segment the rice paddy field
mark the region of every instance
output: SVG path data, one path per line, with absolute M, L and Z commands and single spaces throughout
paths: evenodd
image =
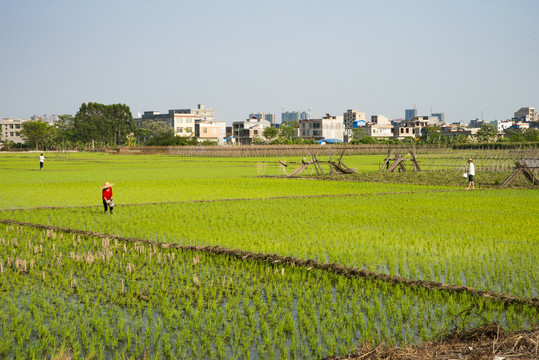
M 536 328 L 539 324 L 539 197 L 537 189 L 503 189 L 481 187 L 478 173 L 478 190 L 464 191 L 465 183 L 459 186 L 387 182 L 342 181 L 313 177 L 309 171 L 299 178 L 285 178 L 276 158 L 216 158 L 94 153 L 46 153 L 45 171 L 39 171 L 38 153 L 0 153 L 0 359 L 45 358 L 64 353 L 77 359 L 182 358 L 211 359 L 306 359 L 348 355 L 362 344 L 402 346 L 435 339 L 455 329 L 468 329 L 496 322 L 508 330 Z M 365 173 L 377 172 L 384 155 L 345 156 L 346 165 Z M 114 183 L 115 214 L 103 214 L 100 185 Z M 301 162 L 300 156 L 280 159 L 293 167 Z

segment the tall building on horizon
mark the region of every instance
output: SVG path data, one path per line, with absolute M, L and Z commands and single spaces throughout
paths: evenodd
M 272 113 L 252 113 L 250 114 L 249 115 L 249 119 L 253 119 L 254 118 L 268 121 L 272 126 L 275 125 L 276 125 L 276 115 Z
M 445 114 L 443 113 L 432 113 L 431 115 L 432 117 L 436 117 L 438 118 L 438 122 L 440 123 L 444 123 L 445 121 Z
M 415 108 L 413 109 L 405 109 L 405 120 L 407 121 L 412 119 L 417 116 L 417 109 Z
M 33 114 L 35 115 L 31 116 L 31 120 L 38 120 L 46 122 L 52 125 L 53 124 L 58 121 L 59 118 L 58 115 L 44 115 L 40 116 Z
M 310 117 L 309 116 L 308 112 L 302 111 L 294 111 L 288 112 L 282 112 L 281 115 L 281 123 L 283 123 L 302 120 L 306 120 Z

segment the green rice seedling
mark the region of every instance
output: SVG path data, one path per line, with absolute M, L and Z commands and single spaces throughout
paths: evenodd
M 59 232 L 48 237 L 44 232 L 26 227 L 19 231 L 0 225 L 0 252 L 0 260 L 5 266 L 1 275 L 0 314 L 10 314 L 2 320 L 8 336 L 18 345 L 5 356 L 11 357 L 31 351 L 25 333 L 17 331 L 21 324 L 31 324 L 29 337 L 38 332 L 39 326 L 47 327 L 56 344 L 67 338 L 69 348 L 82 356 L 90 352 L 101 358 L 117 352 L 132 356 L 162 356 L 166 352 L 195 358 L 234 353 L 240 347 L 239 353 L 276 358 L 285 353 L 302 358 L 330 356 L 337 351 L 351 352 L 359 343 L 407 343 L 429 338 L 443 330 L 458 326 L 469 328 L 489 320 L 504 324 L 508 327 L 529 328 L 537 322 L 537 309 L 525 307 L 508 310 L 493 301 L 481 300 L 465 294 L 454 294 L 400 286 L 364 279 L 350 279 L 323 271 L 278 265 L 270 266 L 250 261 L 171 248 L 151 247 L 152 257 L 136 243 L 120 243 L 105 260 L 99 254 L 106 248 L 101 239 L 83 236 L 77 242 Z M 407 262 L 425 262 L 428 257 L 448 255 L 450 260 L 463 256 L 458 244 L 470 244 L 451 236 L 437 236 L 427 241 L 434 233 L 426 226 L 409 227 L 404 233 L 395 229 L 387 230 L 387 224 L 376 222 L 368 225 L 385 231 L 385 239 L 365 230 L 365 223 L 352 229 L 360 231 L 365 243 L 356 242 L 356 261 L 367 262 L 374 253 L 373 266 L 386 266 L 379 258 L 408 256 Z M 313 254 L 325 252 L 328 260 L 338 257 L 339 252 L 331 253 L 331 247 L 339 249 L 338 237 L 315 236 L 327 227 L 322 224 L 302 238 L 311 245 Z M 478 253 L 485 258 L 496 258 L 491 251 L 493 232 L 485 231 L 473 239 L 481 245 Z M 337 201 L 328 215 L 342 226 L 346 221 L 347 201 Z M 455 264 L 464 264 L 477 273 L 505 275 L 504 269 L 475 265 L 471 259 L 466 262 L 455 260 Z M 258 246 L 265 246 L 269 253 L 273 247 L 285 251 L 285 244 L 294 247 L 292 241 L 270 244 L 258 233 Z M 386 205 L 374 204 L 370 209 L 387 210 L 402 203 L 388 196 Z M 294 202 L 283 198 L 273 210 L 285 213 Z M 162 216 L 193 209 L 172 206 L 164 206 Z M 516 253 L 506 252 L 505 257 L 510 256 L 529 265 L 534 255 L 517 257 Z M 55 345 L 36 338 L 46 355 L 51 353 Z M 227 211 L 233 215 L 232 207 L 211 204 L 207 211 Z M 460 309 L 468 309 L 464 320 L 449 319 Z M 314 225 L 318 219 L 300 208 L 295 208 Z M 322 198 L 308 201 L 313 209 L 327 204 Z M 121 329 L 126 334 L 125 341 L 110 341 Z M 43 244 L 43 252 L 33 253 L 40 238 L 48 238 Z M 455 198 L 448 195 L 436 198 L 440 204 L 449 203 Z M 246 234 L 236 233 L 247 238 L 256 234 L 255 228 L 246 228 Z M 22 262 L 14 263 L 17 258 L 27 261 L 27 270 L 20 272 Z M 486 201 L 481 211 L 489 210 L 491 205 L 486 197 L 475 201 Z M 250 205 L 241 211 L 257 214 L 259 210 Z M 95 346 L 83 346 L 83 332 Z M 398 245 L 384 253 L 383 246 L 391 242 Z M 405 204 L 409 209 L 419 205 L 416 199 Z M 508 233 L 504 239 L 511 241 L 519 237 Z M 409 323 L 426 324 L 420 328 L 410 328 Z M 411 238 L 396 242 L 404 234 L 409 234 Z M 404 271 L 397 261 L 394 271 Z M 306 254 L 299 246 L 291 251 Z M 256 227 L 265 226 L 265 221 L 257 221 Z M 194 267 L 192 260 L 198 255 L 200 259 Z M 168 238 L 174 239 L 172 232 L 163 234 Z M 286 225 L 299 224 L 292 218 Z M 429 214 L 433 220 L 443 214 Z M 240 331 L 228 331 L 224 324 Z M 194 275 L 199 279 L 198 286 L 193 283 Z M 211 345 L 219 338 L 219 347 Z M 48 282 L 41 280 L 44 271 Z M 368 206 L 369 200 L 358 205 Z M 38 319 L 33 325 L 30 317 Z M 376 240 L 382 243 L 373 248 Z M 502 244 L 500 251 L 508 248 Z M 28 265 L 34 260 L 33 269 Z

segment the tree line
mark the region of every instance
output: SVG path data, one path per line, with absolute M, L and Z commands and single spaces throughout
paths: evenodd
M 22 123 L 21 135 L 27 142 L 24 146 L 6 142 L 3 147 L 10 148 L 23 146 L 33 149 L 91 149 L 114 148 L 119 146 L 139 144 L 146 145 L 182 145 L 191 144 L 197 140 L 175 137 L 172 126 L 165 122 L 145 121 L 136 126 L 129 106 L 122 104 L 115 104 L 107 105 L 94 102 L 89 102 L 81 105 L 75 116 L 67 114 L 58 116 L 58 120 L 53 125 L 38 119 Z

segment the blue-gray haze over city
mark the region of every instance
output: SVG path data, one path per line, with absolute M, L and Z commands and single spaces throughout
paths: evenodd
M 134 116 L 144 111 L 154 110 L 163 112 L 177 108 L 195 108 L 199 102 L 215 110 L 215 117 L 229 122 L 243 120 L 252 112 L 272 112 L 291 111 L 310 108 L 313 115 L 340 115 L 348 109 L 395 118 L 404 118 L 404 110 L 416 106 L 420 116 L 443 111 L 447 121 L 466 121 L 483 117 L 487 121 L 510 118 L 521 106 L 539 106 L 539 0 L 455 0 L 451 1 L 423 0 L 326 0 L 219 1 L 215 0 L 180 1 L 174 0 L 74 1 L 0 0 L 1 27 L 0 36 L 0 117 L 28 118 L 32 115 L 75 114 L 83 102 L 122 103 L 129 105 Z

